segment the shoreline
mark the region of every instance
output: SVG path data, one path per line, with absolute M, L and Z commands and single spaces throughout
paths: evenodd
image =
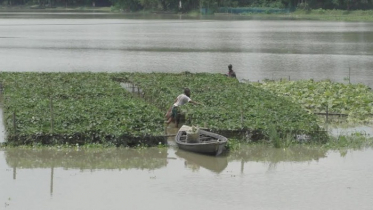
M 113 7 L 102 7 L 82 6 L 60 7 L 62 6 L 54 7 L 41 7 L 35 6 L 0 6 L 0 14 L 13 13 L 47 14 L 57 14 L 61 13 L 68 14 L 91 14 L 114 15 L 124 15 L 145 16 L 149 15 L 149 19 L 152 16 L 163 16 L 168 17 L 177 16 L 179 19 L 181 16 L 189 18 L 215 19 L 236 20 L 304 20 L 327 21 L 365 22 L 373 22 L 373 10 L 356 10 L 352 11 L 340 10 L 327 10 L 321 9 L 305 11 L 307 10 L 297 10 L 293 12 L 280 14 L 252 13 L 242 13 L 238 14 L 228 13 L 217 13 L 206 15 L 201 14 L 195 11 L 192 11 L 188 13 L 180 13 L 169 11 L 150 11 L 145 10 L 133 12 L 127 12 L 113 9 Z

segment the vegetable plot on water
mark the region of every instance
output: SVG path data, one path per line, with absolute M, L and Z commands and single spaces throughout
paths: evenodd
M 155 107 L 134 96 L 125 90 L 116 82 L 111 79 L 111 75 L 107 73 L 13 73 L 1 72 L 0 79 L 3 88 L 2 95 L 2 102 L 4 114 L 4 121 L 8 142 L 15 144 L 31 143 L 35 142 L 47 144 L 54 143 L 111 143 L 117 145 L 138 144 L 143 140 L 162 135 L 163 128 L 163 113 Z
M 204 104 L 204 106 L 184 105 L 182 109 L 188 121 L 195 125 L 206 127 L 216 131 L 248 131 L 253 134 L 257 134 L 258 138 L 268 137 L 270 129 L 275 128 L 280 134 L 306 134 L 316 137 L 320 137 L 319 127 L 314 116 L 288 100 L 248 84 L 239 83 L 235 80 L 219 74 L 209 74 L 205 73 L 197 74 L 184 73 L 180 74 L 153 73 L 149 74 L 140 73 L 14 73 L 1 72 L 0 79 L 3 88 L 2 95 L 2 102 L 8 142 L 15 144 L 34 143 L 50 144 L 73 143 L 108 143 L 116 145 L 138 145 L 152 139 L 157 143 L 164 130 L 164 114 L 174 101 L 177 95 L 183 92 L 183 87 L 189 87 L 192 91 L 192 99 Z M 142 92 L 143 98 L 129 92 L 120 86 L 119 81 L 132 82 L 139 86 Z
M 302 107 L 311 112 L 318 113 L 327 113 L 325 112 L 348 115 L 348 120 L 355 122 L 362 122 L 367 121 L 372 118 L 373 110 L 373 93 L 368 86 L 361 84 L 350 84 L 336 83 L 328 80 L 322 81 L 305 80 L 301 81 L 284 81 L 260 83 L 254 83 L 252 84 L 272 92 L 277 95 L 287 97 L 294 102 L 302 105 Z
M 255 87 L 250 84 L 240 83 L 234 79 L 225 77 L 224 75 L 203 73 L 193 74 L 187 72 L 179 74 L 153 73 L 148 74 L 144 73 L 123 73 L 117 74 L 117 78 L 122 78 L 128 82 L 132 82 L 139 86 L 143 91 L 145 98 L 165 112 L 172 104 L 177 96 L 182 93 L 185 86 L 191 89 L 191 98 L 196 101 L 205 104 L 202 106 L 188 104 L 181 107 L 186 116 L 186 122 L 191 121 L 193 125 L 197 125 L 220 131 L 250 131 L 253 133 L 258 133 L 262 136 L 268 136 L 269 128 L 274 127 L 281 134 L 293 133 L 300 134 L 307 134 L 315 137 L 321 135 L 320 128 L 316 121 L 316 117 L 304 110 L 298 105 L 284 98 L 259 88 Z

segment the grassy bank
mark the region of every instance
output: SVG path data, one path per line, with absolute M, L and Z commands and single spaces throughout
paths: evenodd
M 231 16 L 247 16 L 253 19 L 270 19 L 303 20 L 309 20 L 332 21 L 337 21 L 356 22 L 360 21 L 365 22 L 369 22 L 373 21 L 373 10 L 357 10 L 353 11 L 339 10 L 331 10 L 318 9 L 314 10 L 296 10 L 296 11 L 284 14 L 269 14 L 261 13 L 263 14 L 251 13 L 244 13 L 236 15 Z M 230 14 L 217 14 L 220 15 L 232 15 Z
M 110 7 L 101 7 L 81 6 L 65 6 L 45 7 L 41 7 L 38 5 L 25 5 L 5 6 L 1 6 L 0 4 L 0 11 L 7 12 L 112 12 L 112 8 Z
M 269 19 L 274 20 L 278 19 L 291 20 L 312 20 L 335 21 L 359 21 L 368 22 L 373 21 L 373 10 L 353 10 L 349 11 L 345 10 L 327 10 L 323 9 L 305 10 L 299 9 L 293 12 L 283 14 L 275 13 L 242 13 L 238 14 L 224 13 L 215 13 L 215 15 L 202 15 L 199 11 L 195 10 L 182 14 L 184 16 L 192 18 L 198 18 L 202 17 L 206 18 L 229 19 Z M 147 15 L 152 15 L 156 14 L 170 16 L 177 14 L 177 12 L 171 11 L 163 11 L 145 10 L 134 12 L 125 12 L 122 10 L 115 7 L 102 7 L 80 6 L 59 6 L 50 8 L 50 7 L 41 8 L 37 5 L 24 5 L 22 6 L 0 6 L 0 12 L 87 12 L 127 14 L 138 15 L 142 14 Z
M 290 14 L 293 17 L 300 19 L 323 20 L 332 21 L 373 21 L 373 10 L 355 10 L 351 11 L 341 10 L 330 10 L 318 9 L 316 10 L 305 11 L 303 10 L 298 10 Z

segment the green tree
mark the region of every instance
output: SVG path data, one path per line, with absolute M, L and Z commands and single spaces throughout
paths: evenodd
M 160 3 L 158 0 L 139 0 L 140 5 L 145 9 L 149 10 L 152 9 L 157 9 Z
M 115 7 L 122 9 L 125 11 L 137 11 L 143 9 L 143 7 L 140 2 L 139 0 L 111 0 Z

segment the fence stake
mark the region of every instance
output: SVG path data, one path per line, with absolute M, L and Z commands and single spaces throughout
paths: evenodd
M 243 127 L 243 112 L 241 108 L 241 127 Z
M 14 111 L 13 114 L 13 123 L 14 131 L 14 135 L 18 134 L 16 132 L 16 111 Z
M 51 121 L 51 133 L 53 133 L 54 129 L 54 118 L 53 111 L 54 113 L 53 106 L 53 101 L 51 96 L 50 98 L 50 107 Z

